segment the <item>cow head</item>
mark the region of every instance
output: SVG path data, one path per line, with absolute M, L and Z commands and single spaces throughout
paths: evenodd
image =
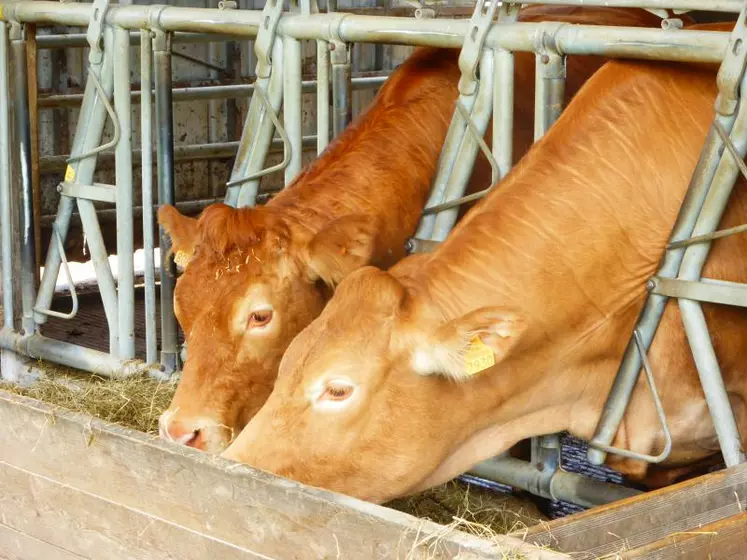
M 282 360 L 279 376 L 271 397 L 223 455 L 276 474 L 376 502 L 417 491 L 450 479 L 472 466 L 471 447 L 477 443 L 472 436 L 480 431 L 478 407 L 486 407 L 473 383 L 484 383 L 495 374 L 470 376 L 473 371 L 464 368 L 473 339 L 479 337 L 489 358 L 500 366 L 524 333 L 524 324 L 515 313 L 495 308 L 482 308 L 452 320 L 443 320 L 423 296 L 417 296 L 417 285 L 410 290 L 389 273 L 368 266 L 346 277 L 318 319 L 295 337 Z M 461 454 L 458 466 L 452 457 Z
M 184 216 L 168 204 L 159 209 L 159 222 L 170 236 L 175 260 L 183 271 L 176 284 L 174 299 L 175 312 L 188 344 L 188 355 L 173 401 L 160 420 L 161 437 L 210 452 L 218 452 L 224 449 L 262 405 L 272 390 L 281 357 L 292 338 L 320 313 L 333 288 L 346 274 L 368 262 L 372 252 L 373 234 L 368 220 L 359 216 L 348 216 L 329 222 L 321 231 L 310 231 L 307 224 L 300 224 L 268 207 L 235 209 L 220 203 L 207 207 L 198 220 Z

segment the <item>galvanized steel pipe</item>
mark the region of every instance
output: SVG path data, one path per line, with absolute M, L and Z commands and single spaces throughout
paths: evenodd
M 11 47 L 14 61 L 13 68 L 15 79 L 15 95 L 16 139 L 19 148 L 20 190 L 17 198 L 20 232 L 20 277 L 22 308 L 22 327 L 25 334 L 32 334 L 36 329 L 33 308 L 36 297 L 36 260 L 33 197 L 33 189 L 31 173 L 31 139 L 30 130 L 26 43 L 25 32 L 20 25 L 15 24 L 11 25 Z

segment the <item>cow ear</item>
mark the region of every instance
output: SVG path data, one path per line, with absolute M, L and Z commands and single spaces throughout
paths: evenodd
M 170 252 L 174 254 L 174 258 L 175 262 L 180 269 L 184 269 L 192 258 L 194 253 L 198 230 L 198 220 L 181 214 L 173 205 L 165 204 L 158 209 L 158 222 L 164 229 L 171 239 L 171 247 Z
M 419 337 L 411 356 L 411 366 L 418 375 L 442 375 L 458 381 L 464 381 L 502 361 L 511 351 L 520 339 L 526 328 L 526 322 L 518 315 L 503 308 L 493 307 L 484 307 L 441 325 L 431 336 Z
M 351 215 L 333 221 L 317 233 L 307 246 L 306 257 L 309 270 L 309 278 L 313 281 L 320 279 L 331 287 L 335 287 L 344 278 L 353 271 L 370 263 L 373 255 L 375 239 L 375 225 L 371 219 L 361 215 Z

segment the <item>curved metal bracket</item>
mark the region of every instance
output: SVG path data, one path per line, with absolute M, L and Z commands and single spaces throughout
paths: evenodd
M 79 307 L 76 290 L 65 253 L 64 247 L 61 236 L 55 224 L 52 224 L 52 230 L 57 243 L 63 269 L 67 279 L 72 301 L 72 310 L 68 313 L 57 312 L 50 309 L 43 309 L 37 306 L 32 309 L 36 312 L 48 316 L 55 317 L 67 320 L 74 318 L 77 314 Z

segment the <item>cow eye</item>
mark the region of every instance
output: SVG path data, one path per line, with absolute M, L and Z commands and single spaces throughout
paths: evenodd
M 320 397 L 320 400 L 335 401 L 343 401 L 349 398 L 352 394 L 354 390 L 354 386 L 347 384 L 333 382 L 328 383 Z
M 248 324 L 248 328 L 254 328 L 263 327 L 270 323 L 272 319 L 273 315 L 273 311 L 270 309 L 265 309 L 263 310 L 257 310 L 252 312 L 249 317 Z

